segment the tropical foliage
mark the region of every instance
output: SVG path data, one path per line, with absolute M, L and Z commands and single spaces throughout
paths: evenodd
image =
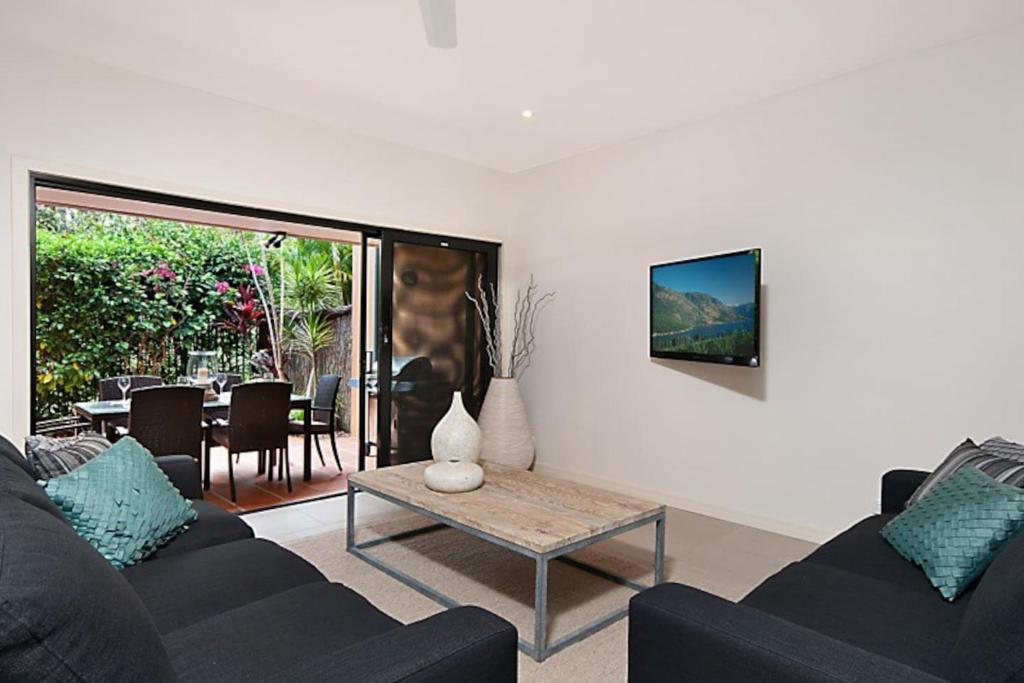
M 181 373 L 181 353 L 192 346 L 211 346 L 230 293 L 216 289 L 219 281 L 238 281 L 244 274 L 241 238 L 236 232 L 220 231 L 175 222 L 41 205 L 37 211 L 36 260 L 37 413 L 41 418 L 67 414 L 70 403 L 95 395 L 97 379 L 124 373 L 157 373 L 170 380 Z M 223 342 L 231 352 L 233 339 Z
M 302 363 L 296 386 L 309 385 L 319 366 L 317 355 L 332 345 L 335 333 L 332 317 L 351 299 L 351 247 L 319 240 L 288 239 L 279 253 L 267 258 L 261 243 L 262 235 L 141 217 L 39 205 L 37 209 L 36 256 L 36 324 L 37 416 L 43 418 L 69 414 L 71 403 L 94 397 L 98 379 L 121 374 L 157 374 L 172 382 L 182 372 L 189 349 L 217 349 L 221 369 L 244 374 L 278 371 L 273 356 L 261 351 L 268 346 L 267 320 L 276 310 L 261 299 L 257 281 L 275 297 L 284 289 L 282 351 Z
M 314 306 L 319 303 L 325 308 L 333 308 L 351 303 L 353 254 L 352 245 L 313 239 L 303 239 L 286 242 L 290 248 L 286 253 L 287 269 L 291 275 L 286 283 L 297 306 Z
M 311 312 L 303 314 L 298 314 L 293 317 L 286 318 L 284 330 L 285 347 L 286 351 L 300 355 L 309 362 L 309 372 L 306 378 L 306 394 L 311 394 L 318 373 L 317 366 L 317 356 L 319 352 L 331 347 L 334 341 L 335 335 L 334 327 L 323 313 L 317 312 Z

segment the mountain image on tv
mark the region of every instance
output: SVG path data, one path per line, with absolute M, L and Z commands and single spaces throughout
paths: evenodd
M 749 357 L 756 356 L 757 304 L 757 251 L 659 266 L 652 268 L 651 297 L 651 347 L 653 351 L 686 353 L 695 355 Z

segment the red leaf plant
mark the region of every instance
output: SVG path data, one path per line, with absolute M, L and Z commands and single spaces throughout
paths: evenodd
M 250 331 L 259 327 L 265 314 L 257 298 L 253 287 L 246 285 L 238 285 L 237 290 L 238 297 L 224 304 L 225 316 L 219 323 L 222 328 L 231 330 L 246 336 Z

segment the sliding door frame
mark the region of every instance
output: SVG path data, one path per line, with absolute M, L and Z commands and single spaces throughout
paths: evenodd
M 392 404 L 391 396 L 393 347 L 394 277 L 394 243 L 421 245 L 484 254 L 487 260 L 484 285 L 488 292 L 492 285 L 497 293 L 498 285 L 500 244 L 485 241 L 400 230 L 387 230 L 381 238 L 381 277 L 379 293 L 380 311 L 378 322 L 378 342 L 380 353 L 377 364 L 378 399 L 377 404 L 377 449 L 378 467 L 390 465 Z M 491 366 L 486 357 L 481 365 L 483 391 L 487 390 L 492 374 Z M 467 310 L 467 323 L 474 322 L 475 309 L 470 305 Z M 493 320 L 493 324 L 498 325 L 501 321 Z M 466 355 L 473 354 L 471 348 Z
M 367 386 L 367 344 L 368 340 L 367 327 L 367 288 L 368 276 L 367 271 L 369 234 L 364 231 L 361 235 L 360 278 L 360 291 L 359 304 L 360 308 L 359 343 L 359 390 L 357 394 L 359 404 L 357 434 L 357 454 L 358 460 L 357 471 L 364 471 L 368 454 L 369 442 L 367 435 L 367 412 L 369 404 L 369 392 Z
M 263 208 L 137 188 L 57 174 L 29 171 L 29 285 L 30 332 L 29 351 L 30 387 L 30 431 L 35 432 L 37 383 L 36 327 L 38 323 L 36 305 L 36 221 L 37 189 L 42 187 L 224 214 L 360 233 L 361 237 L 360 324 L 358 334 L 361 350 L 359 362 L 359 395 L 360 405 L 358 425 L 359 468 L 364 468 L 367 448 L 366 392 L 368 367 L 366 362 L 367 327 L 367 248 L 369 239 L 380 239 L 381 253 L 379 261 L 383 266 L 386 249 L 396 241 L 486 252 L 488 256 L 488 279 L 497 285 L 498 261 L 501 244 L 495 242 L 443 236 L 412 230 L 362 223 L 327 217 Z M 390 340 L 390 319 L 393 282 L 383 277 L 377 294 L 382 310 L 376 318 L 378 340 L 383 339 L 381 326 L 388 321 L 387 335 Z M 390 354 L 386 368 L 390 383 Z M 484 363 L 485 372 L 489 372 L 489 364 Z M 378 368 L 384 367 L 378 358 Z M 382 451 L 378 447 L 378 460 Z

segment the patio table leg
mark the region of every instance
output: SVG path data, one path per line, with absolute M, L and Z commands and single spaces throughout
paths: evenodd
M 312 409 L 311 403 L 306 405 L 303 414 L 304 453 L 303 456 L 303 481 L 311 481 L 311 461 L 312 457 L 311 448 L 311 415 Z

